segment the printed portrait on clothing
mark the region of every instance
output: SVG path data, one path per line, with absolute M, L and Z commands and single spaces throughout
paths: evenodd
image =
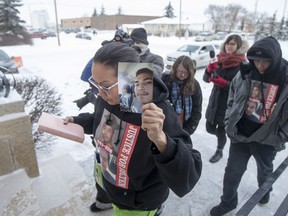
M 277 85 L 265 83 L 261 83 L 260 81 L 255 81 L 253 80 L 251 84 L 250 94 L 249 98 L 247 102 L 247 106 L 245 110 L 245 117 L 250 120 L 259 123 L 265 123 L 269 118 L 271 114 L 271 109 L 275 101 L 279 86 Z
M 103 183 L 103 178 L 110 183 L 123 188 L 128 188 L 129 184 L 128 168 L 131 156 L 134 150 L 138 135 L 140 131 L 140 126 L 133 125 L 129 123 L 123 121 L 108 111 L 109 110 L 104 109 L 103 115 L 99 125 L 96 130 L 95 136 L 96 152 L 96 157 L 95 176 L 98 183 L 105 190 Z
M 119 82 L 118 88 L 120 95 L 119 94 L 120 100 L 120 110 L 126 112 L 141 113 L 141 108 L 143 104 L 147 103 L 152 102 L 153 98 L 153 63 L 136 63 L 120 62 L 118 65 L 118 84 Z

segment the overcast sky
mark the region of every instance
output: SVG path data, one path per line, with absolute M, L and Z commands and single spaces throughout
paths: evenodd
M 54 1 L 56 1 L 58 15 L 58 19 L 78 17 L 91 16 L 95 7 L 98 13 L 100 13 L 102 4 L 104 6 L 106 15 L 113 15 L 117 13 L 119 6 L 121 6 L 123 15 L 149 15 L 162 16 L 164 13 L 164 9 L 171 1 L 171 4 L 174 9 L 174 13 L 179 19 L 180 7 L 180 1 L 182 6 L 182 17 L 185 18 L 189 17 L 191 18 L 204 16 L 204 11 L 210 4 L 225 5 L 232 3 L 240 4 L 250 12 L 254 12 L 257 4 L 257 12 L 267 12 L 271 17 L 277 10 L 277 20 L 280 20 L 283 16 L 285 9 L 285 16 L 288 16 L 285 4 L 288 0 L 240 0 L 200 0 L 158 0 L 123 0 L 119 1 L 115 0 L 22 0 L 23 6 L 19 9 L 21 18 L 25 20 L 27 24 L 30 24 L 30 18 L 29 11 L 46 9 L 48 11 L 50 22 L 55 23 L 55 14 Z

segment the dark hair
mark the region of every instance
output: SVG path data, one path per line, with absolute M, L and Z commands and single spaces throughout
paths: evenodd
M 257 87 L 255 88 L 261 89 L 261 84 L 257 82 L 254 82 L 252 86 L 252 88 Z
M 144 73 L 149 73 L 153 75 L 153 70 L 152 70 L 149 68 L 140 68 L 136 73 L 136 78 L 139 74 Z
M 237 51 L 240 47 L 241 49 L 242 44 L 242 40 L 241 36 L 240 36 L 237 34 L 233 34 L 229 35 L 226 39 L 224 43 L 224 50 L 226 53 L 225 46 L 225 45 L 231 41 L 232 40 L 234 40 L 237 44 Z
M 139 62 L 139 58 L 136 50 L 128 45 L 124 43 L 118 42 L 112 42 L 106 44 L 99 49 L 98 49 L 93 58 L 93 62 L 95 63 L 99 63 L 103 64 L 107 66 L 110 66 L 114 68 L 116 72 L 116 77 L 118 74 L 118 63 L 121 62 Z
M 179 57 L 178 57 L 174 63 L 172 67 L 171 76 L 173 80 L 177 80 L 177 69 L 181 64 L 188 72 L 188 76 L 185 82 L 183 92 L 188 95 L 193 95 L 195 90 L 194 76 L 196 71 L 195 64 L 191 59 L 190 57 L 183 55 Z

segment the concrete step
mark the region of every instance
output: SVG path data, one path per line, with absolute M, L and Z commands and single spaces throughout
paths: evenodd
M 81 167 L 73 158 L 73 157 L 67 154 L 39 164 L 40 176 L 32 179 L 28 177 L 23 169 L 16 171 L 8 175 L 2 176 L 0 178 L 0 189 L 1 193 L 0 208 L 0 215 L 6 216 L 42 215 L 46 216 L 81 215 L 95 215 L 89 211 L 89 206 L 94 202 L 95 198 L 96 192 L 94 179 L 87 176 Z M 106 211 L 97 215 L 107 216 L 112 214 L 112 211 Z

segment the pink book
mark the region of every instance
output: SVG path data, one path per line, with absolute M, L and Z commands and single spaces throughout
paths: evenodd
M 62 119 L 61 118 L 54 115 L 43 112 L 42 113 L 39 119 L 38 126 L 38 130 L 44 132 L 61 137 L 75 141 L 81 143 L 83 143 L 85 138 L 84 134 L 84 130 L 83 127 L 77 124 L 73 123 L 64 124 Z

